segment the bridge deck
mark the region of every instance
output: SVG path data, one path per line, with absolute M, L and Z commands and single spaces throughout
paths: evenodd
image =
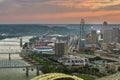
M 43 66 L 2 66 L 4 67 L 0 67 L 0 68 L 4 69 L 2 68 L 38 68 L 36 67 L 41 68 Z
M 24 68 L 29 67 L 27 68 L 32 67 L 42 67 L 40 65 L 32 66 L 29 64 L 21 60 L 0 60 L 0 68 Z
M 0 53 L 1 54 L 20 54 L 20 52 L 13 53 L 7 52 L 9 53 Z

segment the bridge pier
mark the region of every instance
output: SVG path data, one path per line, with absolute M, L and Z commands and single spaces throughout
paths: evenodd
M 11 60 L 11 54 L 9 52 L 9 60 Z
M 37 77 L 39 74 L 39 66 L 38 68 L 37 66 L 36 71 Z
M 26 77 L 30 76 L 29 75 L 29 69 L 30 68 L 26 67 Z

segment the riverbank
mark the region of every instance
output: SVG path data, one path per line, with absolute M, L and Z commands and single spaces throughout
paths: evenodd
M 9 55 L 7 54 L 3 54 L 6 53 L 14 53 L 20 51 L 21 51 L 21 49 L 19 45 L 20 39 L 17 37 L 13 37 L 15 38 L 8 38 L 1 40 L 0 41 L 0 53 L 3 53 L 1 54 L 0 55 L 0 61 L 1 61 L 0 65 L 3 66 L 8 66 L 18 64 L 18 66 L 21 62 L 25 62 L 23 63 L 28 64 L 27 62 L 22 59 L 19 55 L 20 54 L 11 54 L 11 60 L 13 61 L 9 61 Z M 26 77 L 26 73 L 25 68 L 0 68 L 0 80 L 30 80 L 32 78 L 36 76 L 36 69 L 29 70 L 29 75 L 30 76 Z M 26 42 L 30 41 L 28 40 L 33 36 L 25 36 L 27 37 L 23 37 L 23 43 Z

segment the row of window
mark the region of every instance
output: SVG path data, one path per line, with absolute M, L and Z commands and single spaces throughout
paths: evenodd
M 65 62 L 70 63 L 84 63 L 86 61 L 80 60 L 68 60 Z

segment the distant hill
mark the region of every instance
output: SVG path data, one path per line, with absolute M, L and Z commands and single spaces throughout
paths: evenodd
M 50 27 L 46 25 L 32 24 L 1 24 L 0 27 L 0 34 L 5 33 L 11 35 L 37 35 L 47 33 L 55 33 L 64 34 L 77 33 L 75 29 L 70 29 L 66 27 L 58 27 L 56 26 Z

